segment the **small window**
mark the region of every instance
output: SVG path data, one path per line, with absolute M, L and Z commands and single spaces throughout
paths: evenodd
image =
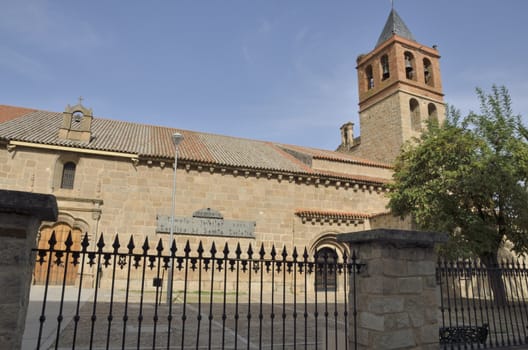
M 438 114 L 437 109 L 435 104 L 431 103 L 428 106 L 428 117 L 429 121 L 433 122 L 438 123 Z
M 337 287 L 337 255 L 334 249 L 325 247 L 317 251 L 316 261 L 315 290 L 318 291 L 336 291 Z
M 407 79 L 416 80 L 415 76 L 415 71 L 414 56 L 408 51 L 404 53 L 405 66 L 405 70 L 406 76 Z
M 426 58 L 423 59 L 424 75 L 424 80 L 427 85 L 433 86 L 433 80 L 432 65 L 430 60 Z
M 410 99 L 409 104 L 409 106 L 411 114 L 411 127 L 413 131 L 421 131 L 421 119 L 420 115 L 419 104 L 417 100 L 415 99 Z
M 382 80 L 386 80 L 386 79 L 390 78 L 390 72 L 389 63 L 389 59 L 387 55 L 383 55 L 380 60 L 382 71 Z
M 367 81 L 367 87 L 369 90 L 373 88 L 374 88 L 374 80 L 372 66 L 370 65 L 366 68 L 365 72 Z
M 61 188 L 66 189 L 73 189 L 76 168 L 76 164 L 73 162 L 68 162 L 64 164 L 63 169 L 61 181 Z

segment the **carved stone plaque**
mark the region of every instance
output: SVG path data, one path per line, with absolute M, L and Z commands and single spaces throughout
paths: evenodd
M 188 217 L 174 217 L 174 234 L 183 234 L 207 236 L 237 237 L 242 238 L 255 238 L 255 221 L 226 220 L 214 218 Z M 157 215 L 157 233 L 170 233 L 170 216 Z

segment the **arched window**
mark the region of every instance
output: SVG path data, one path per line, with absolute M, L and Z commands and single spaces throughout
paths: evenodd
M 76 164 L 73 162 L 68 162 L 64 164 L 62 173 L 61 184 L 61 188 L 66 189 L 73 189 L 74 185 L 74 181 L 76 168 Z
M 366 77 L 367 81 L 367 89 L 371 89 L 374 87 L 374 83 L 373 70 L 371 65 L 370 65 L 366 67 L 365 72 Z
M 433 86 L 433 80 L 432 65 L 430 60 L 426 58 L 423 59 L 424 75 L 424 80 L 427 85 Z
M 336 251 L 332 249 L 327 247 L 323 247 L 317 251 L 316 256 L 316 260 L 315 291 L 337 291 L 337 255 Z
M 412 130 L 416 131 L 420 131 L 421 129 L 421 119 L 420 115 L 419 104 L 417 100 L 413 98 L 414 99 L 410 99 L 409 104 L 410 111 L 411 115 L 411 126 Z
M 433 122 L 438 123 L 438 114 L 437 109 L 435 104 L 431 103 L 429 103 L 428 106 L 428 117 L 429 121 Z
M 416 80 L 414 56 L 410 52 L 406 51 L 404 54 L 405 66 L 406 77 L 407 79 Z
M 383 55 L 380 60 L 382 71 L 382 80 L 385 80 L 389 78 L 390 76 L 389 59 L 387 55 Z

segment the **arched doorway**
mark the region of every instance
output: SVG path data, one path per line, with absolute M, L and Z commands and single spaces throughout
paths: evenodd
M 60 264 L 55 264 L 56 256 L 54 255 L 50 258 L 49 252 L 45 258 L 45 262 L 41 264 L 38 261 L 38 255 L 34 270 L 34 284 L 45 284 L 49 264 L 51 259 L 50 274 L 48 284 L 53 285 L 59 285 L 63 283 L 64 278 L 67 286 L 75 284 L 77 273 L 77 266 L 71 265 L 72 257 L 70 256 L 67 262 L 64 255 Z M 70 232 L 72 233 L 73 244 L 71 250 L 79 250 L 82 231 L 78 228 L 73 228 L 69 225 L 65 223 L 58 223 L 52 226 L 42 227 L 39 236 L 38 249 L 49 249 L 49 241 L 54 231 L 57 242 L 53 250 L 63 250 L 66 248 L 65 243 Z M 67 265 L 66 275 L 64 273 Z
M 336 292 L 343 289 L 343 285 L 339 283 L 342 273 L 344 272 L 343 267 L 344 258 L 350 256 L 348 247 L 347 245 L 337 241 L 336 237 L 338 233 L 333 231 L 321 234 L 315 239 L 311 245 L 310 250 L 314 255 L 316 268 L 315 269 L 314 287 L 316 292 Z

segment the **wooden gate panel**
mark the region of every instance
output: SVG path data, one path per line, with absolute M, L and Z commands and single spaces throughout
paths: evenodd
M 68 224 L 61 223 L 51 227 L 43 228 L 40 233 L 40 238 L 38 244 L 38 249 L 46 249 L 49 245 L 48 241 L 54 231 L 57 242 L 55 246 L 55 250 L 62 250 L 66 249 L 65 242 L 70 231 L 72 232 L 73 245 L 71 249 L 76 250 L 80 249 L 80 245 L 81 231 L 78 229 L 72 229 Z M 64 255 L 60 264 L 56 264 L 56 257 L 52 255 L 51 260 L 50 275 L 48 284 L 53 285 L 61 285 L 63 281 L 66 264 L 68 264 L 68 268 L 66 272 L 66 284 L 71 285 L 75 284 L 77 273 L 77 267 L 71 264 L 72 260 L 71 255 L 66 262 Z M 34 284 L 46 284 L 46 276 L 50 259 L 49 253 L 45 260 L 44 264 L 36 263 L 34 271 Z

